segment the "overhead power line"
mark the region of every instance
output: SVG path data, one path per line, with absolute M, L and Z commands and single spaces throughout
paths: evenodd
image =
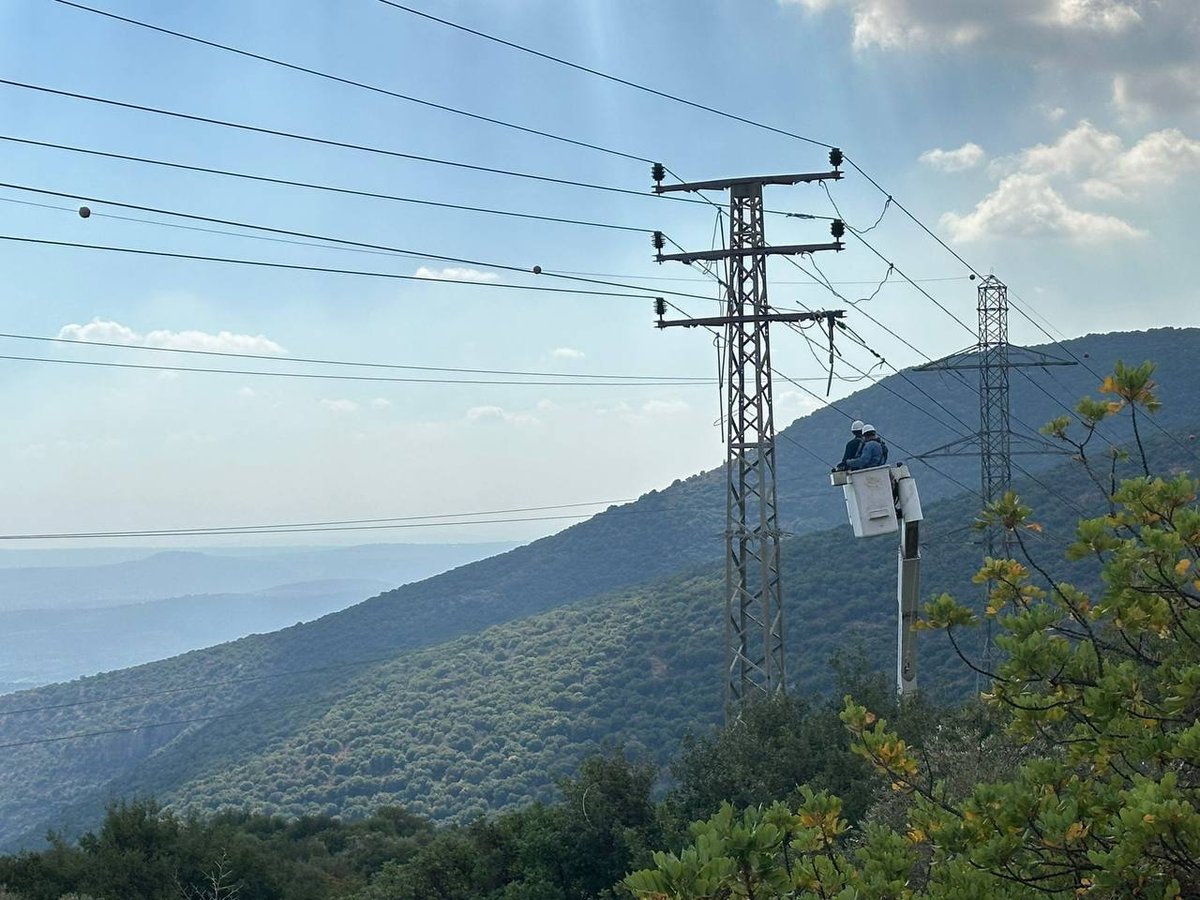
M 394 158 L 420 162 L 559 185 L 645 198 L 658 199 L 650 193 L 612 185 L 607 185 L 467 163 L 409 153 L 383 148 L 252 125 L 100 97 L 7 79 L 0 78 L 0 85 L 120 108 L 281 138 Z M 702 202 L 691 198 L 672 198 L 677 202 L 697 203 Z
M 453 210 L 562 224 L 567 224 L 637 233 L 652 234 L 652 229 L 601 222 L 444 202 L 330 185 L 261 175 L 99 150 L 0 134 L 1 141 L 141 164 L 289 187 L 295 187 L 350 196 Z
M 81 249 L 135 255 L 188 260 L 273 269 L 344 275 L 441 284 L 450 284 L 511 290 L 593 296 L 632 298 L 645 300 L 652 299 L 652 292 L 632 293 L 510 284 L 491 281 L 477 281 L 330 267 L 181 253 L 146 249 L 53 240 L 10 235 L 0 235 L 0 240 L 35 245 Z
M 648 289 L 633 285 L 560 273 L 543 269 L 540 265 L 531 268 L 391 246 L 220 218 L 113 200 L 10 183 L 0 182 L 0 187 L 48 196 L 77 199 L 99 204 L 184 219 L 304 239 L 349 247 L 383 252 L 428 261 L 447 262 L 524 274 L 644 292 L 650 296 L 666 293 L 684 298 L 708 300 L 712 298 L 692 293 L 658 289 Z M 512 289 L 524 287 L 519 285 L 502 285 L 492 282 L 462 281 Z M 431 279 L 420 276 L 395 276 L 418 280 L 459 281 L 455 279 Z M 556 290 L 534 287 L 530 290 Z M 592 293 L 587 291 L 569 291 L 575 293 Z M 644 296 L 642 293 L 622 296 Z
M 181 536 L 209 536 L 277 533 L 307 533 L 312 531 L 369 530 L 380 528 L 402 528 L 486 524 L 590 517 L 596 513 L 508 518 L 493 518 L 519 513 L 542 512 L 602 506 L 607 507 L 634 502 L 628 499 L 618 500 L 594 501 L 470 512 L 430 514 L 343 520 L 220 526 L 79 532 L 60 532 L 13 534 L 0 534 L 0 540 L 20 540 Z
M 657 382 L 694 382 L 711 383 L 712 378 L 692 376 L 633 375 L 506 370 L 355 361 L 207 350 L 90 340 L 39 336 L 0 332 L 0 339 L 46 342 L 71 345 L 100 347 L 130 350 L 187 354 L 211 357 L 249 359 L 288 363 L 299 363 L 332 366 L 396 370 L 403 370 L 573 379 L 631 380 Z
M 385 5 L 507 47 L 649 94 L 748 125 L 831 150 L 832 145 L 800 134 L 771 126 L 626 79 L 483 32 L 390 0 L 377 0 Z
M 651 164 L 654 160 L 584 141 L 544 131 L 406 94 L 371 84 L 333 74 L 203 38 L 67 0 L 55 0 L 62 5 L 240 56 L 407 102 L 459 116 L 507 128 L 532 135 L 634 161 Z
M 14 355 L 0 355 L 0 360 L 118 369 L 215 374 L 261 377 L 272 377 L 359 382 L 456 385 L 557 386 L 650 387 L 673 386 L 678 387 L 709 386 L 712 381 L 690 380 L 673 381 L 662 378 L 647 381 L 625 380 L 568 380 L 564 378 L 548 380 L 452 379 L 391 376 L 376 376 L 312 372 L 293 372 L 146 364 Z

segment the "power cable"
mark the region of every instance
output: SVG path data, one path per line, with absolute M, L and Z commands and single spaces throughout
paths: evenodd
M 540 130 L 409 95 L 352 79 L 336 75 L 210 40 L 67 0 L 55 0 L 62 5 L 180 39 L 345 85 L 441 111 L 548 139 L 634 161 L 652 164 L 654 160 L 587 142 Z
M 568 379 L 586 379 L 692 382 L 711 383 L 712 378 L 690 376 L 628 375 L 581 373 L 565 373 L 436 366 L 339 360 L 206 350 L 54 337 L 39 336 L 0 332 L 0 339 L 20 340 L 143 351 L 189 354 L 212 357 L 250 359 L 278 362 L 396 370 L 406 370 L 534 377 L 548 377 Z
M 1021 304 L 1029 307 L 1034 312 L 1033 306 L 1010 290 L 1010 294 L 1018 300 L 1020 304 L 1012 304 L 1018 313 L 1100 382 L 1104 381 L 1104 376 L 1098 373 L 1062 341 L 1052 335 L 1021 308 Z M 1195 460 L 1200 461 L 1200 454 L 1194 448 L 1190 447 L 1177 436 L 1164 427 L 1151 416 L 1147 415 L 1145 419 L 1156 429 L 1171 440 L 1180 449 L 1184 451 Z M 1080 421 L 1073 409 L 1067 408 L 1068 413 Z
M 833 145 L 706 105 L 546 53 L 428 13 L 391 0 L 377 0 L 385 5 L 475 36 L 630 88 L 764 130 L 833 150 Z M 983 277 L 979 271 L 932 230 L 850 156 L 843 153 L 844 161 L 862 176 L 886 198 L 884 212 L 890 206 L 894 206 L 961 264 L 978 277 Z M 1195 452 L 1151 417 L 1147 417 L 1153 426 L 1169 437 L 1190 454 L 1200 459 Z M 877 226 L 878 222 L 856 234 L 861 242 L 887 262 L 883 257 L 861 238 L 861 234 Z M 1061 343 L 1030 318 L 1031 323 L 1066 351 Z M 935 299 L 929 296 L 933 302 L 962 324 L 960 320 Z M 916 282 L 897 269 L 900 274 L 915 287 Z M 970 334 L 975 335 L 969 327 L 964 325 Z
M 232 536 L 274 534 L 299 534 L 367 531 L 481 525 L 570 520 L 589 518 L 588 514 L 544 516 L 406 524 L 322 527 L 244 530 L 177 531 L 102 532 L 0 534 L 0 541 L 63 540 L 165 537 Z
M 482 518 L 529 512 L 539 512 L 631 503 L 631 499 L 551 505 L 488 511 L 309 522 L 206 527 L 95 531 L 91 532 L 60 532 L 9 534 L 0 534 L 0 540 L 25 540 L 98 538 L 216 536 L 224 535 L 310 533 L 308 532 L 371 530 L 382 528 L 403 528 L 505 523 L 509 522 L 542 521 L 590 517 L 599 513 L 592 513 L 514 518 Z M 433 521 L 448 519 L 456 521 Z
M 649 381 L 624 381 L 610 380 L 606 381 L 541 380 L 456 379 L 358 375 L 346 374 L 249 370 L 209 367 L 192 367 L 13 355 L 0 355 L 1 360 L 133 370 L 182 372 L 262 377 L 275 377 L 374 383 L 434 384 L 449 385 L 556 386 L 593 386 L 614 387 L 709 386 L 712 382 L 695 380 L 673 381 L 659 378 Z
M 61 198 L 75 198 L 108 206 L 239 228 L 376 251 L 430 261 L 448 262 L 525 274 L 533 274 L 549 278 L 634 290 L 647 290 L 649 294 L 662 293 L 693 299 L 710 299 L 701 295 L 669 290 L 648 290 L 639 286 L 563 274 L 545 270 L 540 266 L 530 268 L 396 247 L 250 223 L 88 196 L 81 194 L 56 191 L 11 183 L 0 182 L 0 187 Z M 451 279 L 431 279 L 418 276 L 394 276 L 418 280 L 451 281 L 521 289 L 520 285 L 502 285 L 490 282 L 462 281 Z M 566 291 L 573 293 L 594 293 L 587 291 Z M 529 290 L 555 290 L 533 287 Z M 643 296 L 640 294 L 625 294 L 620 296 Z
M 660 200 L 657 195 L 611 185 L 606 185 L 466 163 L 297 133 L 159 108 L 0 78 L 0 84 L 41 93 L 163 116 L 319 145 L 414 161 L 571 187 Z M 693 198 L 669 197 L 673 201 L 691 203 L 702 202 Z
M 652 295 L 643 293 L 631 293 L 509 284 L 498 282 L 439 278 L 435 277 L 297 264 L 183 253 L 55 240 L 8 235 L 0 235 L 0 240 L 36 245 L 90 250 L 174 259 L 179 259 L 274 269 L 367 277 L 440 284 L 449 284 L 512 290 L 592 296 L 631 298 L 646 300 L 652 299 Z
M 282 186 L 286 186 L 379 200 L 485 214 L 646 234 L 651 234 L 654 230 L 616 224 L 451 203 L 403 196 L 254 174 L 124 154 L 0 134 L 1 141 L 142 164 Z
M 396 9 L 546 60 L 631 88 L 735 121 L 831 150 L 831 145 L 815 139 L 760 123 L 747 118 L 696 102 L 625 79 L 555 56 L 498 37 L 433 15 L 390 0 L 378 0 L 383 4 Z

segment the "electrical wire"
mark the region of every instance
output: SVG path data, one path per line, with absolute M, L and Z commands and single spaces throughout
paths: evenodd
M 533 56 L 646 93 L 747 125 L 828 149 L 833 149 L 833 145 L 813 138 L 763 123 L 700 103 L 546 53 L 428 13 L 391 0 L 377 0 L 382 4 Z M 844 162 L 857 172 L 885 197 L 884 213 L 889 206 L 895 206 L 923 232 L 978 278 L 984 277 L 974 266 L 933 231 L 905 205 L 890 193 L 850 155 L 843 154 Z M 1146 417 L 1152 425 L 1195 458 L 1200 459 L 1199 455 L 1151 417 Z M 1064 350 L 1071 351 L 1018 308 L 1019 312 L 1047 336 Z M 856 236 L 883 260 L 889 262 L 860 236 L 879 224 L 878 219 L 875 225 L 857 232 Z M 958 321 L 974 336 L 974 332 L 930 295 L 929 299 Z M 897 272 L 915 287 L 916 283 L 897 268 Z
M 173 37 L 312 76 L 441 111 L 548 139 L 630 160 L 651 164 L 654 160 L 587 142 L 540 130 L 409 95 L 363 82 L 329 73 L 199 37 L 68 0 L 54 0 L 62 5 Z
M 253 534 L 300 534 L 314 532 L 372 530 L 383 528 L 412 528 L 589 518 L 599 513 L 590 513 L 512 518 L 493 518 L 517 513 L 540 512 L 599 506 L 606 507 L 634 502 L 630 500 L 615 500 L 551 505 L 488 511 L 292 523 L 274 523 L 250 525 L 79 532 L 61 532 L 0 534 L 0 540 L 80 539 L 145 537 L 234 536 Z M 433 521 L 449 519 L 456 521 Z
M 394 370 L 405 370 L 532 377 L 548 377 L 568 379 L 585 379 L 691 382 L 712 383 L 712 378 L 693 376 L 629 375 L 508 370 L 353 361 L 207 350 L 40 336 L 0 332 L 0 339 L 46 342 L 59 344 L 89 346 L 129 350 L 187 354 L 210 357 L 250 359 L 278 362 Z
M 672 381 L 659 378 L 649 381 L 627 381 L 605 380 L 572 381 L 562 377 L 558 380 L 457 379 L 360 375 L 329 373 L 290 372 L 147 364 L 15 355 L 0 355 L 0 360 L 132 370 L 182 372 L 261 377 L 274 377 L 374 383 L 461 385 L 548 386 L 659 387 L 663 386 L 684 387 L 710 386 L 712 382 L 698 380 Z
M 91 250 L 152 257 L 198 261 L 273 269 L 378 278 L 429 283 L 462 285 L 522 291 L 609 297 L 632 298 L 648 300 L 653 296 L 648 294 L 509 284 L 498 282 L 439 278 L 435 277 L 276 262 L 173 252 L 66 241 L 60 241 L 11 235 L 0 235 L 0 240 L 35 245 Z
M 450 262 L 529 275 L 533 274 L 543 277 L 632 290 L 645 290 L 648 294 L 665 293 L 691 299 L 711 299 L 701 295 L 677 291 L 641 288 L 635 285 L 567 275 L 544 269 L 540 266 L 530 268 L 396 247 L 269 226 L 195 214 L 131 203 L 4 182 L 0 182 L 2 188 L 62 198 L 75 198 L 108 206 L 263 232 L 274 235 L 284 235 L 348 247 L 382 252 L 429 261 Z M 549 288 L 498 284 L 493 282 L 465 281 L 414 276 L 393 276 L 417 280 L 452 281 L 456 283 L 469 283 L 513 289 L 556 290 Z M 650 299 L 640 294 L 624 294 L 612 296 L 640 297 Z M 559 291 L 586 294 L 591 291 Z
M 652 199 L 658 199 L 657 195 L 612 185 L 607 185 L 448 160 L 360 144 L 258 126 L 105 98 L 2 78 L 0 85 L 125 109 L 281 138 L 377 155 L 529 180 L 557 185 Z M 681 197 L 665 197 L 675 202 L 700 203 L 698 199 Z
M 637 233 L 650 234 L 654 230 L 617 224 L 451 203 L 281 178 L 234 171 L 80 147 L 1 134 L 0 141 L 166 168 L 270 184 L 408 204 L 562 224 L 566 224 Z
M 545 53 L 401 4 L 392 0 L 377 0 L 385 5 L 396 9 L 555 63 L 628 87 L 732 120 L 821 147 L 832 149 L 831 145 L 815 139 L 760 123 L 747 118 L 696 102 L 625 79 L 555 56 Z

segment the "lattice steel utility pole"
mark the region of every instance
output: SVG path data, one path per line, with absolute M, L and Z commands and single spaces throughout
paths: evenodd
M 767 247 L 763 219 L 763 186 L 839 179 L 840 151 L 829 158 L 835 170 L 827 172 L 726 179 L 670 185 L 662 185 L 663 167 L 654 165 L 655 192 L 729 190 L 729 249 L 663 255 L 663 237 L 656 232 L 657 261 L 727 261 L 725 316 L 665 321 L 665 303 L 657 300 L 658 327 L 722 326 L 725 335 L 727 484 L 726 525 L 726 642 L 725 714 L 727 722 L 734 718 L 743 699 L 754 693 L 773 695 L 786 690 L 786 677 L 775 466 L 773 405 L 769 326 L 771 322 L 834 320 L 845 312 L 774 313 L 768 305 L 766 262 L 768 255 L 801 254 L 843 249 L 842 242 Z M 833 236 L 841 237 L 841 222 L 836 222 Z
M 971 445 L 978 445 L 981 479 L 981 501 L 985 506 L 1000 498 L 1010 489 L 1012 474 L 1012 457 L 1017 454 L 1062 452 L 1057 448 L 1018 435 L 1018 442 L 1023 448 L 1014 451 L 1010 409 L 1009 374 L 1015 368 L 1075 365 L 1073 361 L 1064 361 L 1040 352 L 1011 346 L 1008 341 L 1008 288 L 993 275 L 988 275 L 978 287 L 978 343 L 973 347 L 920 367 L 915 371 L 948 371 L 972 369 L 979 371 L 979 397 L 980 425 L 977 433 L 924 453 L 920 457 L 966 455 L 976 453 Z M 1010 535 L 989 527 L 984 532 L 984 557 L 1011 557 Z M 989 671 L 994 651 L 991 620 L 987 619 L 981 640 L 981 668 Z M 1014 360 L 1014 349 L 1021 356 Z

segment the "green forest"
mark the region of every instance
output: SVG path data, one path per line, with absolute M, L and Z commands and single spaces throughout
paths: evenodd
M 62 802 L 47 841 L 0 859 L 0 898 L 64 898 L 643 898 L 1173 897 L 1200 896 L 1200 816 L 1196 812 L 1200 743 L 1200 511 L 1193 430 L 1167 417 L 1161 371 L 1114 361 L 1111 374 L 1065 416 L 1048 416 L 1042 433 L 1064 453 L 985 510 L 967 494 L 926 504 L 920 694 L 897 702 L 889 679 L 895 647 L 895 546 L 884 540 L 851 547 L 846 527 L 794 534 L 783 545 L 791 648 L 791 695 L 747 705 L 733 724 L 719 726 L 721 576 L 709 553 L 674 557 L 670 572 L 622 586 L 598 559 L 558 584 L 558 604 L 466 628 L 462 619 L 497 596 L 479 582 L 489 572 L 523 584 L 522 560 L 463 567 L 433 589 L 443 603 L 414 609 L 405 650 L 371 659 L 386 639 L 366 643 L 353 663 L 324 662 L 293 674 L 263 658 L 272 646 L 250 639 L 145 669 L 146 682 L 113 682 L 107 713 L 83 688 L 9 703 L 44 729 L 25 739 L 21 792 L 5 812 L 31 818 L 39 788 Z M 113 758 L 138 757 L 136 769 L 96 788 L 93 758 L 64 765 L 62 723 L 99 732 Z M 234 712 L 215 690 L 194 701 L 183 721 L 174 700 L 200 677 L 245 701 Z M 1010 537 L 1011 558 L 980 560 L 981 528 L 1001 530 Z M 548 572 L 571 547 L 549 540 L 530 560 Z M 122 727 L 132 711 L 171 730 L 165 739 Z M 1000 654 L 989 662 L 978 654 L 981 622 L 991 621 Z M 651 501 L 686 509 L 705 480 L 689 494 L 659 493 Z M 362 604 L 341 639 L 368 628 Z M 317 632 L 301 629 L 293 643 L 315 642 Z M 703 532 L 709 520 L 697 511 L 690 527 Z

